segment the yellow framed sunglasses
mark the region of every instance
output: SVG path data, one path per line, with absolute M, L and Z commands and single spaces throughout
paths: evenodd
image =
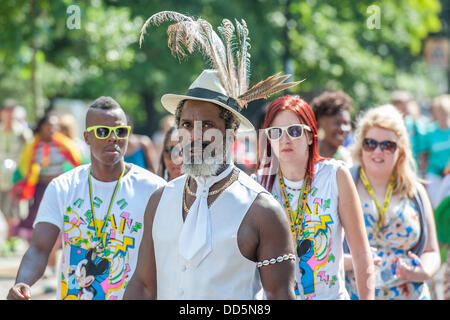
M 124 125 L 112 127 L 104 125 L 99 125 L 95 126 L 91 126 L 86 129 L 87 132 L 94 131 L 95 137 L 98 139 L 108 139 L 112 131 L 114 131 L 115 136 L 119 139 L 124 139 L 128 138 L 131 132 L 131 126 L 124 126 Z

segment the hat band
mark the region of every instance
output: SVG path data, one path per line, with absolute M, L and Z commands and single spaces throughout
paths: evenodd
M 197 98 L 212 100 L 215 100 L 230 107 L 234 110 L 239 113 L 240 107 L 236 100 L 232 98 L 212 90 L 196 87 L 198 88 L 189 89 L 186 95 Z

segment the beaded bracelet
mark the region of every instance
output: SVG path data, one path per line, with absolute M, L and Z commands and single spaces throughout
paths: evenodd
M 280 262 L 288 260 L 296 260 L 296 256 L 295 255 L 291 253 L 292 254 L 286 254 L 282 256 L 276 257 L 278 258 L 273 258 L 269 260 L 265 260 L 261 262 L 257 262 L 256 265 L 257 268 L 259 268 L 263 266 L 266 266 L 270 264 L 274 264 Z

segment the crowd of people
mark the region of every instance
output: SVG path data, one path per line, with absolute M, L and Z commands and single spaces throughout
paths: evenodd
M 349 299 L 434 299 L 432 281 L 444 260 L 447 264 L 444 280 L 444 297 L 450 300 L 450 256 L 445 254 L 450 239 L 450 94 L 435 97 L 428 108 L 420 107 L 409 92 L 395 91 L 385 105 L 367 107 L 352 119 L 353 99 L 344 91 L 325 91 L 308 102 L 298 95 L 283 95 L 267 104 L 253 147 L 239 140 L 239 132 L 255 128 L 241 113 L 242 106 L 260 96 L 245 86 L 234 92 L 233 80 L 215 69 L 203 71 L 191 85 L 186 95 L 165 94 L 160 101 L 170 115 L 164 118 L 160 132 L 152 138 L 135 134 L 130 120 L 121 106 L 112 97 L 99 97 L 88 108 L 82 142 L 69 128 L 74 121 L 48 111 L 32 130 L 14 115 L 18 104 L 8 98 L 1 107 L 0 162 L 1 210 L 8 224 L 8 235 L 4 247 L 11 251 L 18 236 L 30 246 L 23 257 L 15 282 L 7 299 L 31 299 L 31 286 L 50 268 L 58 280 L 58 298 L 66 300 L 89 299 L 296 299 L 300 300 Z M 256 85 L 272 94 L 296 85 L 279 86 L 287 77 L 274 84 L 277 74 Z M 243 148 L 253 151 L 254 166 L 235 154 Z M 61 260 L 56 258 L 56 251 L 61 251 Z
M 375 298 L 380 299 L 432 299 L 429 284 L 441 265 L 438 238 L 442 248 L 446 248 L 449 235 L 445 224 L 448 214 L 448 163 L 450 148 L 444 148 L 450 137 L 450 97 L 446 95 L 434 99 L 430 113 L 436 117 L 430 119 L 423 117 L 418 124 L 407 111 L 398 106 L 398 100 L 392 99 L 392 104 L 369 109 L 358 118 L 353 132 L 350 117 L 352 99 L 342 91 L 328 91 L 313 99 L 310 105 L 298 96 L 284 96 L 272 102 L 267 110 L 261 133 L 266 142 L 261 144 L 262 154 L 252 176 L 289 212 L 293 229 L 302 221 L 301 229 L 291 236 L 298 242 L 297 253 L 300 262 L 295 275 L 295 293 L 298 298 L 367 298 L 368 258 L 364 253 L 370 252 L 376 268 Z M 20 124 L 14 116 L 15 102 L 9 99 L 3 103 L 1 111 L 2 119 L 1 151 L 2 212 L 8 224 L 8 234 L 2 250 L 3 254 L 13 250 L 18 238 L 31 244 L 33 227 L 41 200 L 50 181 L 62 173 L 89 162 L 84 155 L 85 141 L 76 141 L 76 134 L 65 128 L 67 114 L 59 117 L 49 111 L 38 123 L 33 131 L 26 125 Z M 176 126 L 172 126 L 162 134 L 160 155 L 156 155 L 154 143 L 150 137 L 130 134 L 124 158 L 124 163 L 132 163 L 158 175 L 168 182 L 181 176 L 183 159 Z M 57 262 L 55 253 L 62 246 L 56 241 L 49 241 L 48 267 L 55 274 Z M 324 222 L 324 232 L 317 232 L 317 221 L 314 216 Z M 436 226 L 433 210 L 440 211 L 436 219 L 443 222 Z M 307 219 L 298 217 L 302 212 L 312 216 Z M 353 142 L 344 146 L 350 132 Z M 320 210 L 327 211 L 326 218 L 321 218 Z M 315 280 L 318 274 L 324 275 L 320 281 Z M 303 194 L 312 195 L 303 202 Z M 422 156 L 426 156 L 427 162 L 421 162 Z M 393 97 L 399 98 L 400 93 L 394 93 Z M 358 256 L 349 252 L 361 252 Z M 160 160 L 155 164 L 151 159 Z

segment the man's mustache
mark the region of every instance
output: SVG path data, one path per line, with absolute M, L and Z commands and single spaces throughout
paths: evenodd
M 197 142 L 193 141 L 195 142 L 188 143 L 183 146 L 182 149 L 183 150 L 189 151 L 191 149 L 197 148 L 201 148 L 203 152 L 211 143 L 212 142 L 206 143 L 208 142 Z

